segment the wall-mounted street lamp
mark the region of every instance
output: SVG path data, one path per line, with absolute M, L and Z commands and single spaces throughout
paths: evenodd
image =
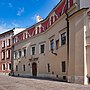
M 51 53 L 57 56 L 57 53 L 53 52 L 54 50 L 55 49 L 51 49 Z

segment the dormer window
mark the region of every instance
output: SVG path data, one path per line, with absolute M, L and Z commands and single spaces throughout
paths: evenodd
M 41 28 L 41 32 L 44 32 L 44 28 L 42 26 Z
M 55 17 L 55 22 L 57 20 L 57 16 L 55 14 L 54 19 Z
M 39 27 L 37 27 L 37 34 L 39 34 Z
M 51 26 L 53 23 L 53 16 L 51 16 Z

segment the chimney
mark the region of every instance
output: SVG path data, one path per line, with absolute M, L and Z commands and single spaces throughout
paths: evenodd
M 36 17 L 36 22 L 39 22 L 43 20 L 39 15 L 37 16 Z

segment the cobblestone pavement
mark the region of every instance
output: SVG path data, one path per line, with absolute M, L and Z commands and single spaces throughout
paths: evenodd
M 90 86 L 88 85 L 83 85 L 73 84 L 61 82 L 56 81 L 44 80 L 36 79 L 24 78 L 16 77 L 4 76 L 0 76 L 0 90 L 90 90 Z

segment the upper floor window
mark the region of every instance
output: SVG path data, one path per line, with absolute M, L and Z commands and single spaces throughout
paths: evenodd
M 50 41 L 50 50 L 54 50 L 54 39 L 53 39 L 51 40 Z
M 21 50 L 19 50 L 19 58 L 21 58 L 21 54 L 22 56 Z
M 32 49 L 32 55 L 35 55 L 35 46 L 33 46 Z
M 65 32 L 61 34 L 61 45 L 67 44 L 66 43 L 66 32 Z
M 2 41 L 2 48 L 5 48 L 5 41 Z
M 6 59 L 5 58 L 5 51 L 2 51 L 2 60 Z
M 41 44 L 43 45 L 40 45 L 40 53 L 44 53 L 45 51 L 45 44 Z
M 7 59 L 10 59 L 10 50 L 7 50 L 7 54 L 6 52 L 7 55 Z
M 56 40 L 56 49 L 60 48 L 59 47 L 59 40 L 60 39 Z
M 14 59 L 18 58 L 17 57 L 17 51 L 15 51 L 14 54 Z
M 10 46 L 10 39 L 8 39 L 7 42 L 7 46 Z
M 26 55 L 26 48 L 24 48 L 22 52 L 23 55 L 21 55 L 25 57 Z

